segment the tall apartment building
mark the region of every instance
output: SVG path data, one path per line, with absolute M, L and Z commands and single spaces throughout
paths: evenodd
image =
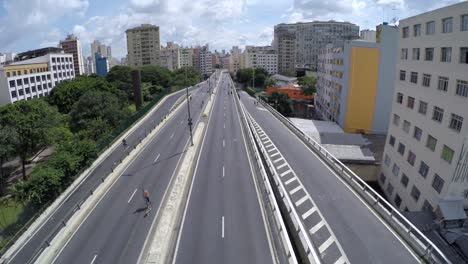
M 4 104 L 13 103 L 20 100 L 28 100 L 49 95 L 53 88 L 62 81 L 72 79 L 75 77 L 74 63 L 72 54 L 67 54 L 56 48 L 50 48 L 54 52 L 38 56 L 36 52 L 42 50 L 30 51 L 18 54 L 19 56 L 27 59 L 9 64 L 0 66 L 0 104 Z
M 241 51 L 238 46 L 233 46 L 230 53 L 231 53 L 230 57 L 229 58 L 229 72 L 234 75 L 235 75 L 240 68 L 241 52 Z
M 194 48 L 193 51 L 193 66 L 197 72 L 198 71 L 201 74 L 205 76 L 205 77 L 210 75 L 213 71 L 212 64 L 212 58 L 211 53 L 209 50 L 208 44 L 204 45 L 206 46 L 199 46 Z
M 130 29 L 126 30 L 127 39 L 128 63 L 129 66 L 156 65 L 160 65 L 160 34 L 159 27 L 154 25 L 146 24 L 141 24 L 143 25 Z
M 96 68 L 98 63 L 96 58 L 97 58 L 96 54 L 100 55 L 97 57 L 101 57 L 109 59 L 107 60 L 109 61 L 112 55 L 111 52 L 111 47 L 104 44 L 96 40 L 94 40 L 91 44 L 91 57 L 93 60 L 93 73 L 97 73 L 97 68 Z
M 261 46 L 257 47 L 251 46 L 246 46 L 246 47 L 242 55 L 242 68 L 262 68 L 268 71 L 269 74 L 277 74 L 278 56 L 275 50 L 270 46 Z
M 94 57 L 88 56 L 87 58 L 83 57 L 84 62 L 84 66 L 85 74 L 90 75 L 95 73 L 95 64 L 94 66 L 95 61 Z
M 398 31 L 395 27 L 384 24 L 377 27 L 381 38 L 380 42 L 370 42 L 359 40 L 345 40 L 340 44 L 336 43 L 327 45 L 319 55 L 316 106 L 316 111 L 324 120 L 336 122 L 345 132 L 356 133 L 386 134 L 388 127 L 389 113 L 391 109 L 391 99 L 394 89 L 394 77 L 396 59 L 394 55 L 397 51 L 397 39 Z
M 63 49 L 65 53 L 69 53 L 73 55 L 74 65 L 74 70 L 76 75 L 81 75 L 85 73 L 84 68 L 83 57 L 82 53 L 81 44 L 79 40 L 75 35 L 71 34 L 67 36 L 65 40 L 61 40 L 59 46 Z
M 179 49 L 180 57 L 180 67 L 193 67 L 193 49 L 191 48 L 183 48 L 183 47 Z
M 168 42 L 166 47 L 162 47 L 160 53 L 160 65 L 172 71 L 173 70 L 180 68 L 180 53 L 179 46 L 176 44 L 172 42 Z
M 105 57 L 98 53 L 95 54 L 96 67 L 95 65 L 96 71 L 96 75 L 103 77 L 105 77 L 109 71 L 110 67 L 109 66 L 109 61 L 107 57 Z
M 359 26 L 348 22 L 324 21 L 309 22 L 290 24 L 280 24 L 275 26 L 274 33 L 274 39 L 273 44 L 277 50 L 278 54 L 278 69 L 280 74 L 291 75 L 295 75 L 295 68 L 307 68 L 312 70 L 316 70 L 317 64 L 317 57 L 320 50 L 328 44 L 332 44 L 340 40 L 347 40 L 359 38 Z
M 456 4 L 401 20 L 399 24 L 399 47 L 397 69 L 391 116 L 379 182 L 389 201 L 401 210 L 421 210 L 433 211 L 442 199 L 462 199 L 467 207 L 468 184 L 468 31 L 468 1 Z
M 362 30 L 360 33 L 360 39 L 363 40 L 371 42 L 376 42 L 376 32 L 377 31 L 373 30 L 365 29 L 367 30 Z
M 228 55 L 223 55 L 225 56 L 220 57 L 220 64 L 223 69 L 229 69 L 230 63 L 230 57 L 232 56 Z

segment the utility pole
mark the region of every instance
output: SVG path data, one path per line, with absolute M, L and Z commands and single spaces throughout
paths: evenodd
M 193 141 L 192 126 L 192 120 L 190 110 L 190 99 L 188 90 L 188 86 L 186 84 L 186 94 L 187 98 L 188 114 L 188 122 L 190 134 L 191 144 L 192 147 L 194 145 Z M 184 70 L 186 81 L 187 79 L 187 69 Z

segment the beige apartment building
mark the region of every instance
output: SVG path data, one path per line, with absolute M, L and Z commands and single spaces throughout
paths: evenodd
M 126 30 L 127 39 L 128 63 L 129 66 L 158 65 L 160 65 L 160 34 L 159 27 L 149 24 L 143 24 L 137 27 Z

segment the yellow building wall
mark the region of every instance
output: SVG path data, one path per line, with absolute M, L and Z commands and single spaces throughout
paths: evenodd
M 348 88 L 347 105 L 344 131 L 350 133 L 355 133 L 363 131 L 368 134 L 371 131 L 372 125 L 375 100 L 377 89 L 379 58 L 379 48 L 363 47 L 352 47 L 350 53 L 350 70 L 348 84 Z
M 18 76 L 35 72 L 43 72 L 48 71 L 48 63 L 36 63 L 34 64 L 14 65 L 10 65 L 4 66 L 4 71 L 5 77 L 8 77 L 7 74 L 8 71 L 10 73 L 10 77 L 13 76 L 13 72 L 15 72 L 17 77 Z M 19 70 L 19 75 L 18 73 Z

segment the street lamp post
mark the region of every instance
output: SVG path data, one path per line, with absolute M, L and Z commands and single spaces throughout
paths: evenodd
M 193 141 L 192 126 L 192 120 L 190 110 L 190 99 L 188 90 L 188 86 L 186 84 L 186 94 L 187 98 L 188 114 L 188 122 L 190 134 L 191 144 L 192 147 L 194 145 Z M 185 78 L 187 73 L 185 68 Z

